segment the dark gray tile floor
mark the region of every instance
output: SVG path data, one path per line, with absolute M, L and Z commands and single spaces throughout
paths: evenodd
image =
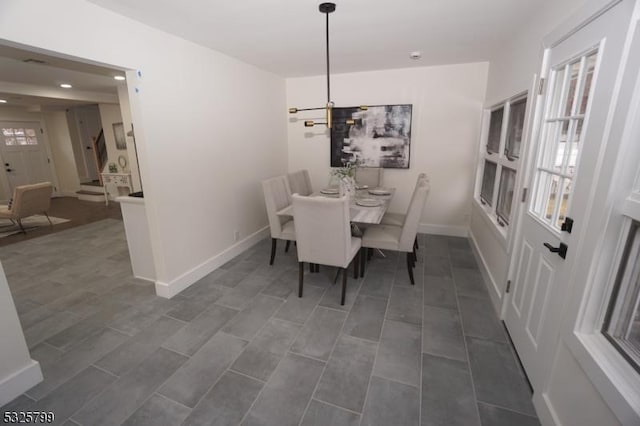
M 373 257 L 362 280 L 349 277 L 346 305 L 339 305 L 340 285 L 332 285 L 336 270 L 324 266 L 318 274 L 305 273 L 304 298 L 297 298 L 297 264 L 294 246 L 286 255 L 280 246 L 274 267 L 268 265 L 270 240 L 263 241 L 170 300 L 155 297 L 153 284 L 132 278 L 121 221 L 110 219 L 0 248 L 0 254 L 32 355 L 42 366 L 44 381 L 5 406 L 1 410 L 50 410 L 56 414 L 56 424 L 101 425 L 350 425 L 500 426 L 538 424 L 527 386 L 501 324 L 493 310 L 467 239 L 420 234 L 415 287 L 409 284 L 403 256 L 390 252 Z

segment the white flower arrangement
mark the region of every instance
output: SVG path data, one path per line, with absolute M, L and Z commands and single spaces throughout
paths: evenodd
M 331 175 L 340 179 L 348 177 L 353 179 L 355 176 L 356 170 L 358 166 L 357 162 L 347 162 L 341 167 L 331 169 Z

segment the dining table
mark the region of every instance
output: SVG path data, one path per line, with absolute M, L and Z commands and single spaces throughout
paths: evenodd
M 355 196 L 350 199 L 350 221 L 354 224 L 379 224 L 387 210 L 395 192 L 395 188 L 383 187 L 385 188 L 375 188 L 371 189 L 367 188 L 356 189 Z M 326 188 L 320 191 L 312 193 L 310 197 L 323 197 L 336 198 L 340 195 L 336 193 L 329 193 L 331 188 Z M 293 206 L 290 205 L 277 212 L 277 216 L 293 216 Z

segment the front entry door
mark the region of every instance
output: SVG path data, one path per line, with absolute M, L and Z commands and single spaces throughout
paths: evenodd
M 566 285 L 575 262 L 575 245 L 593 203 L 590 195 L 595 184 L 603 138 L 615 88 L 614 84 L 621 60 L 628 20 L 631 15 L 633 3 L 623 1 L 599 16 L 586 22 L 577 30 L 558 37 L 545 52 L 542 74 L 545 89 L 537 101 L 542 103 L 539 113 L 537 137 L 529 154 L 530 162 L 528 187 L 531 195 L 526 209 L 522 209 L 518 235 L 514 247 L 513 288 L 506 301 L 505 322 L 535 392 L 540 390 L 551 362 L 552 351 L 558 335 L 566 294 Z M 569 227 L 569 219 L 573 219 L 573 226 Z
M 0 152 L 4 169 L 8 180 L 11 195 L 15 186 L 41 182 L 52 181 L 51 171 L 47 154 L 43 141 L 41 127 L 38 122 L 12 122 L 2 121 L 0 125 L 1 130 L 0 139 Z

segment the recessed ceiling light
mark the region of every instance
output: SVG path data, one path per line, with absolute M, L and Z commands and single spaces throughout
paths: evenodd
M 3 99 L 0 99 L 0 103 L 7 103 L 7 101 Z
M 115 77 L 114 75 L 114 79 L 120 81 L 124 81 L 125 79 L 125 77 L 120 75 L 116 75 Z
M 416 60 L 420 59 L 422 55 L 420 51 L 414 51 L 410 53 L 410 57 L 412 60 Z
M 63 88 L 67 89 L 72 88 L 72 85 L 67 83 L 60 84 L 60 87 Z

